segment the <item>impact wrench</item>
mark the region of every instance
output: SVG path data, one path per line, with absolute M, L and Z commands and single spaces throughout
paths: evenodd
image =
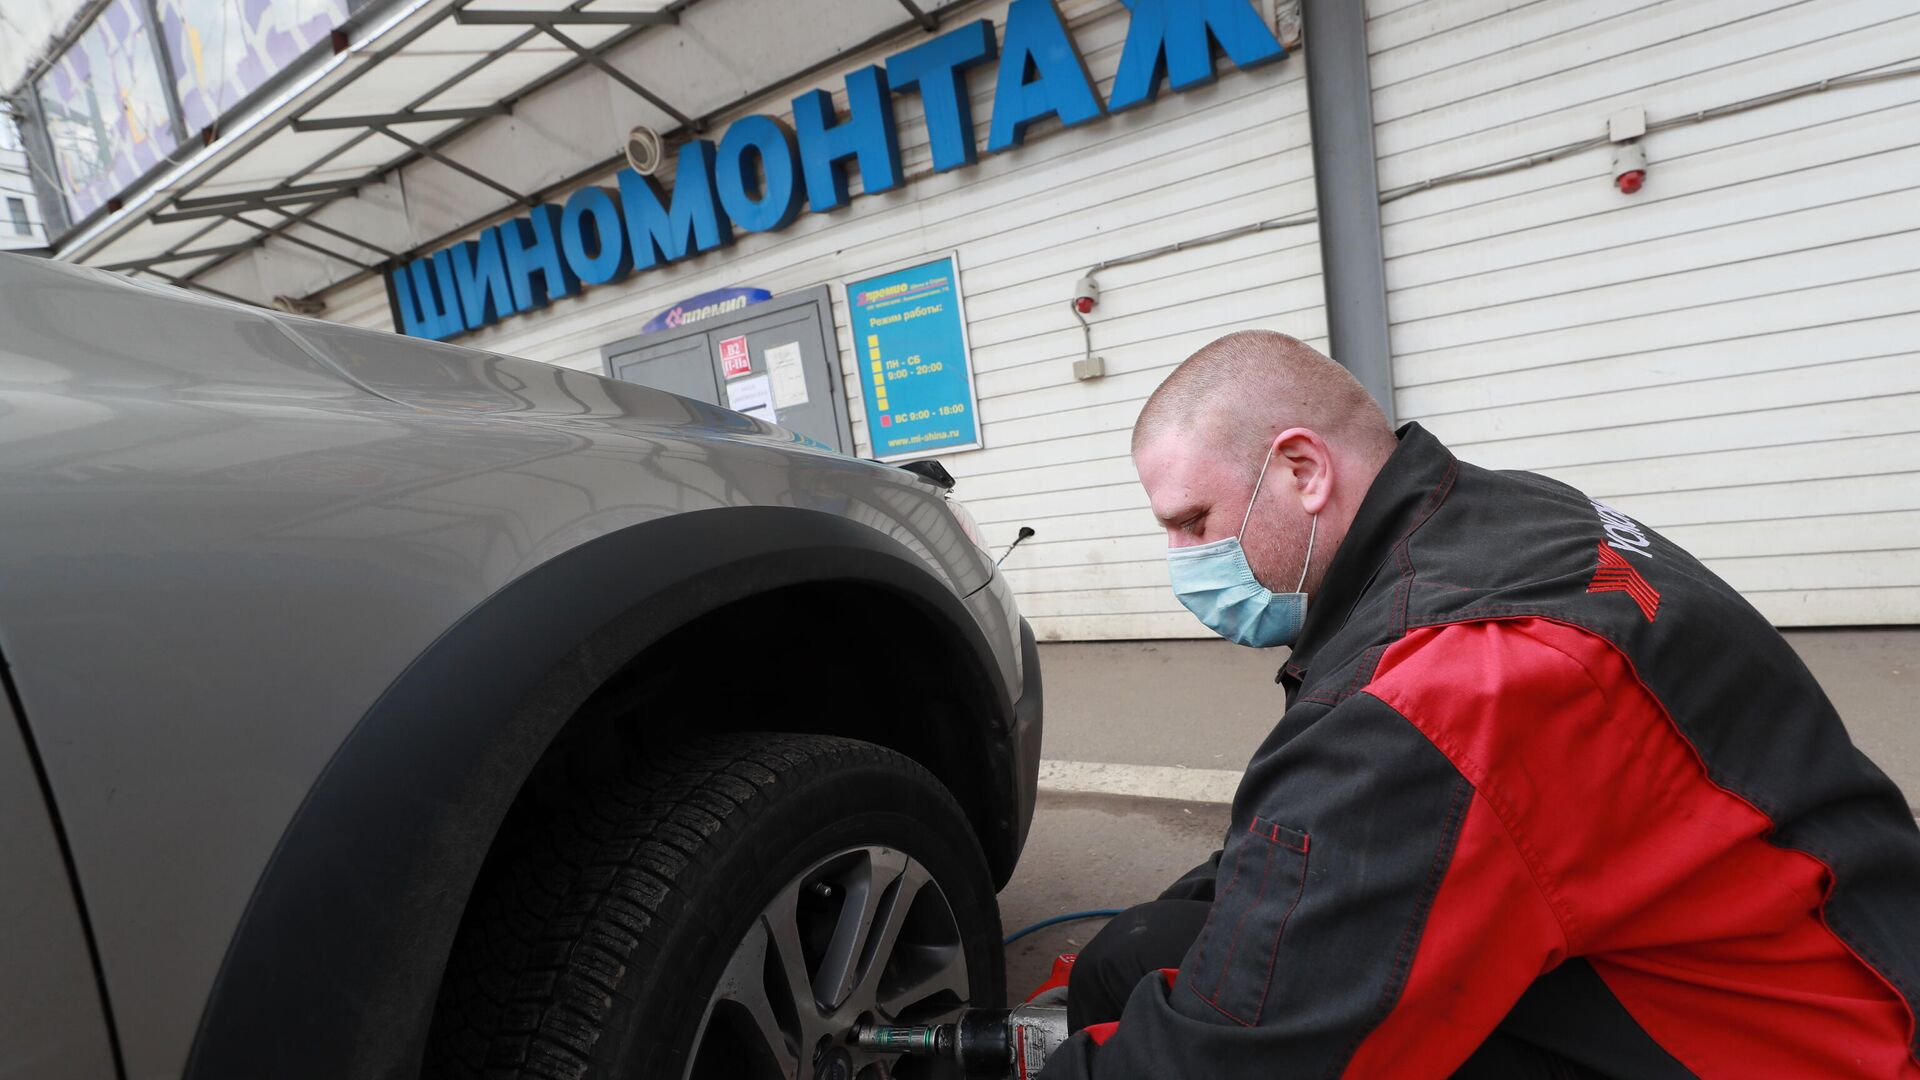
M 1024 1004 L 1009 1010 L 967 1009 L 955 1023 L 923 1026 L 886 1026 L 863 1024 L 853 1031 L 853 1043 L 861 1049 L 941 1058 L 959 1063 L 967 1077 L 983 1080 L 1029 1080 L 1039 1074 L 1048 1056 L 1068 1038 L 1066 1006 Z

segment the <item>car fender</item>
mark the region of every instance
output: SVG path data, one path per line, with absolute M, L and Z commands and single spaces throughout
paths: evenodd
M 745 506 L 668 517 L 600 537 L 541 564 L 471 612 L 418 657 L 353 729 L 308 795 L 256 887 L 209 998 L 187 1071 L 189 1077 L 416 1076 L 445 957 L 492 837 L 529 771 L 568 717 L 605 679 L 649 644 L 703 613 L 771 588 L 806 582 L 857 581 L 883 587 L 929 609 L 954 630 L 969 668 L 1008 708 L 991 722 L 1010 730 L 1012 697 L 980 627 L 958 598 L 903 546 L 886 536 L 830 513 Z

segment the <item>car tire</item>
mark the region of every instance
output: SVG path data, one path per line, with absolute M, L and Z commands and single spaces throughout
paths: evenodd
M 1000 1007 L 1005 997 L 998 905 L 980 845 L 954 797 L 925 768 L 886 748 L 842 738 L 784 734 L 733 734 L 683 743 L 632 763 L 567 797 L 507 843 L 484 871 L 454 946 L 429 1041 L 428 1076 L 563 1080 L 594 1077 L 694 1080 L 788 1075 L 821 1080 L 879 1080 L 942 1075 L 940 1063 L 875 1057 L 850 1044 L 852 1020 L 920 1024 L 951 1019 L 962 1005 Z

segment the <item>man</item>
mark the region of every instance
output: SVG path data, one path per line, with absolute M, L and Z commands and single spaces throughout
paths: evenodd
M 1248 332 L 1221 338 L 1184 362 L 1146 403 L 1132 437 L 1136 467 L 1168 539 L 1171 583 L 1186 606 L 1220 635 L 1250 646 L 1288 645 L 1286 711 L 1246 768 L 1223 851 L 1160 899 L 1119 916 L 1082 953 L 1069 987 L 1076 1036 L 1048 1062 L 1045 1080 L 1371 1076 L 1920 1077 L 1920 833 L 1899 790 L 1852 746 L 1824 694 L 1784 640 L 1730 588 L 1680 548 L 1623 514 L 1543 476 L 1466 465 L 1414 423 L 1394 435 L 1361 386 L 1329 359 L 1281 334 Z

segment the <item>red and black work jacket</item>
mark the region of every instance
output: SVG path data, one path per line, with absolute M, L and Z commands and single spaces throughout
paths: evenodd
M 1499 1026 L 1606 1074 L 1641 1077 L 1920 1077 L 1920 831 L 1899 789 L 1852 745 L 1828 698 L 1784 639 L 1728 585 L 1675 544 L 1617 511 L 1544 476 L 1464 465 L 1419 425 L 1407 425 L 1336 555 L 1283 675 L 1289 707 L 1252 759 L 1237 793 L 1206 927 L 1174 977 L 1143 980 L 1103 1044 L 1079 1035 L 1048 1061 L 1046 1080 L 1449 1075 Z M 1554 995 L 1530 1008 L 1531 989 L 1552 983 Z

